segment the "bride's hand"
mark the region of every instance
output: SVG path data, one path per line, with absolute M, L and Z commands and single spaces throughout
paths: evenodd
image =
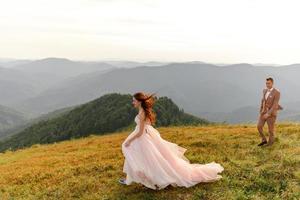
M 129 147 L 130 145 L 130 141 L 126 141 L 128 142 L 125 142 L 125 147 Z

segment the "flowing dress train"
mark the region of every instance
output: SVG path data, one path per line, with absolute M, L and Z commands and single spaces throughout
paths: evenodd
M 163 139 L 160 134 L 150 123 L 146 123 L 144 129 L 144 133 L 139 137 L 132 141 L 128 147 L 125 147 L 125 142 L 139 132 L 139 117 L 138 114 L 135 118 L 136 125 L 135 129 L 125 140 L 122 145 L 122 151 L 125 158 L 123 169 L 123 172 L 126 173 L 126 179 L 125 183 L 128 185 L 133 182 L 140 183 L 149 188 L 154 189 L 162 189 L 169 185 L 189 187 L 201 182 L 211 182 L 219 179 L 223 176 L 217 174 L 222 172 L 224 169 L 220 164 L 213 162 L 206 164 L 191 164 L 188 159 L 184 155 L 186 149 L 177 145 L 177 144 L 169 142 Z

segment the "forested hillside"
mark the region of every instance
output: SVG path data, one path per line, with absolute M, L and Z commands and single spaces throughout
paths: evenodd
M 51 143 L 59 141 L 66 140 L 73 138 L 85 137 L 91 134 L 100 134 L 111 133 L 132 126 L 134 122 L 134 118 L 138 112 L 132 105 L 132 95 L 123 95 L 114 93 L 116 94 L 108 94 L 103 96 L 88 103 L 76 107 L 72 110 L 53 118 L 40 121 L 33 125 L 14 135 L 10 138 L 1 142 L 0 145 L 0 151 L 3 151 L 7 149 L 16 149 L 32 145 L 38 143 Z M 207 124 L 208 121 L 185 113 L 174 104 L 172 100 L 166 97 L 160 97 L 156 103 L 154 109 L 157 114 L 157 119 L 156 126 L 165 126 Z

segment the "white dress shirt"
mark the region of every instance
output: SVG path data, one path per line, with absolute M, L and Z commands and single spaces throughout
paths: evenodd
M 274 88 L 272 87 L 271 89 L 267 89 L 267 91 L 265 95 L 265 99 L 267 99 L 269 95 L 272 91 Z

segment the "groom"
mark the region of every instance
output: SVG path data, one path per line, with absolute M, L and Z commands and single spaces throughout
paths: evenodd
M 273 87 L 274 80 L 270 77 L 266 79 L 266 86 L 267 88 L 263 90 L 263 96 L 261 102 L 259 119 L 258 121 L 257 128 L 262 139 L 262 142 L 257 146 L 262 146 L 266 144 L 270 147 L 274 142 L 274 128 L 277 116 L 277 110 L 281 110 L 283 108 L 279 105 L 280 95 L 280 91 Z M 264 125 L 267 122 L 269 133 L 269 138 L 268 142 L 263 132 L 263 129 Z

